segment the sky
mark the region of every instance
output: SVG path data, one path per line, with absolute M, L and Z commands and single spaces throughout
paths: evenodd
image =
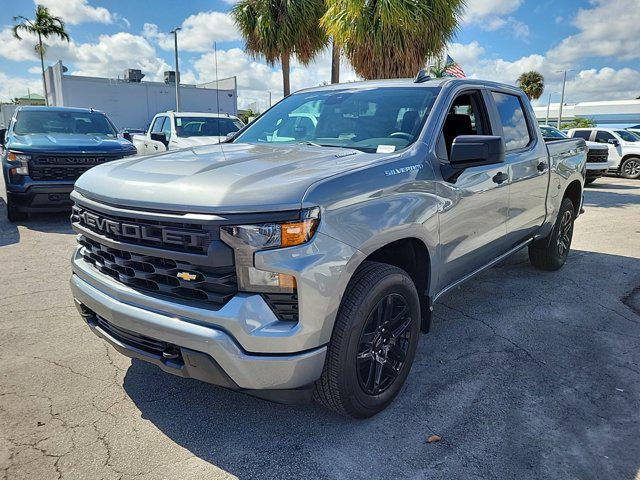
M 545 77 L 547 87 L 538 104 L 546 104 L 549 93 L 553 102 L 559 102 L 563 70 L 568 70 L 565 102 L 631 99 L 640 96 L 640 0 L 467 0 L 467 7 L 455 39 L 447 46 L 447 52 L 470 77 L 514 83 L 521 72 L 538 69 Z M 237 76 L 240 109 L 256 101 L 261 109 L 267 104 L 270 90 L 274 101 L 282 97 L 282 77 L 278 66 L 270 67 L 263 60 L 252 58 L 243 51 L 243 42 L 228 13 L 235 0 L 144 1 L 98 0 L 37 0 L 66 21 L 71 42 L 47 41 L 46 65 L 61 60 L 71 74 L 110 77 L 121 77 L 125 68 L 141 68 L 147 80 L 162 80 L 164 71 L 173 68 L 173 37 L 167 33 L 178 25 L 183 29 L 179 34 L 181 79 L 183 83 L 202 83 L 216 79 L 213 46 L 217 41 L 219 77 Z M 0 15 L 0 100 L 4 101 L 31 92 L 42 92 L 39 60 L 34 50 L 35 39 L 26 34 L 21 42 L 12 37 L 11 27 L 17 14 L 32 18 L 36 5 L 29 0 L 3 0 Z M 291 74 L 292 91 L 330 81 L 330 54 L 325 50 L 311 65 L 304 67 L 293 61 Z M 344 58 L 341 67 L 341 81 L 358 79 Z

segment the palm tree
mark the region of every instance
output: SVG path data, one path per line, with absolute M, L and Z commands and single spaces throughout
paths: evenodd
M 339 46 L 333 38 L 332 40 L 332 53 L 331 76 L 331 84 L 340 83 L 340 59 L 341 51 Z
M 328 34 L 335 39 L 359 76 L 366 79 L 412 77 L 422 68 L 429 57 L 436 57 L 441 53 L 445 45 L 455 34 L 465 4 L 464 0 L 326 0 L 327 10 L 321 21 Z
M 65 23 L 61 18 L 51 15 L 47 7 L 41 5 L 37 5 L 35 15 L 35 19 L 31 20 L 23 16 L 17 16 L 13 18 L 14 22 L 20 21 L 22 22 L 13 26 L 13 34 L 16 39 L 21 40 L 20 33 L 22 31 L 37 35 L 38 39 L 38 43 L 35 47 L 36 52 L 40 55 L 42 74 L 46 106 L 48 106 L 48 100 L 47 89 L 45 79 L 44 56 L 46 50 L 46 46 L 43 42 L 43 38 L 46 39 L 51 36 L 55 36 L 68 42 L 71 39 L 65 30 Z
M 536 71 L 530 71 L 521 74 L 517 80 L 518 87 L 521 88 L 530 100 L 535 100 L 541 97 L 543 93 L 545 85 L 544 82 L 544 76 L 540 73 Z
M 320 26 L 319 21 L 325 10 L 324 0 L 240 0 L 233 8 L 232 13 L 234 20 L 245 40 L 246 50 L 255 57 L 263 57 L 271 67 L 279 61 L 282 67 L 283 83 L 284 96 L 290 95 L 290 59 L 295 56 L 303 65 L 307 65 L 319 51 L 327 45 L 328 40 L 326 34 Z

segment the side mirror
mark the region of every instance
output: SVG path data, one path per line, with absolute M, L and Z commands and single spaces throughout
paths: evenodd
M 619 142 L 617 139 L 609 139 L 607 142 L 607 143 L 615 146 L 619 146 L 620 143 Z
M 166 146 L 168 146 L 168 141 L 165 133 L 161 132 L 152 132 L 150 135 L 151 140 L 157 141 L 162 143 Z
M 123 132 L 122 135 L 123 138 L 131 142 L 132 140 L 132 138 L 131 133 L 127 132 Z
M 6 143 L 6 136 L 7 130 L 6 128 L 2 128 L 1 130 L 0 128 L 0 146 L 4 147 Z
M 449 161 L 453 167 L 458 169 L 478 166 L 496 164 L 504 162 L 505 156 L 505 144 L 503 138 L 498 136 L 463 135 L 455 138 L 452 145 L 449 157 Z

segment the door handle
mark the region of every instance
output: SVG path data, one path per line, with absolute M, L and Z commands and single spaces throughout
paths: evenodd
M 508 176 L 507 174 L 503 172 L 500 172 L 498 173 L 492 177 L 493 182 L 497 184 L 501 184 L 507 180 L 508 180 Z
M 540 161 L 537 166 L 537 170 L 540 172 L 545 172 L 547 168 L 547 163 L 543 161 Z

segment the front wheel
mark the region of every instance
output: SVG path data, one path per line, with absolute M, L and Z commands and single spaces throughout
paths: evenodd
M 620 169 L 620 173 L 622 177 L 629 179 L 636 179 L 640 178 L 640 158 L 632 157 L 627 159 L 621 164 Z
M 391 265 L 366 261 L 356 272 L 347 289 L 337 316 L 322 375 L 315 385 L 314 398 L 326 407 L 344 415 L 359 418 L 371 417 L 388 406 L 399 392 L 407 377 L 414 358 L 419 334 L 420 316 L 420 301 L 414 283 L 405 271 Z
M 14 203 L 14 202 L 9 199 L 7 194 L 7 217 L 10 222 L 16 222 L 25 220 L 28 218 L 28 214 L 20 211 Z
M 576 210 L 571 199 L 563 198 L 556 222 L 550 234 L 545 238 L 533 242 L 529 247 L 529 257 L 531 262 L 534 267 L 544 270 L 552 271 L 560 269 L 565 263 L 569 253 L 573 233 Z

